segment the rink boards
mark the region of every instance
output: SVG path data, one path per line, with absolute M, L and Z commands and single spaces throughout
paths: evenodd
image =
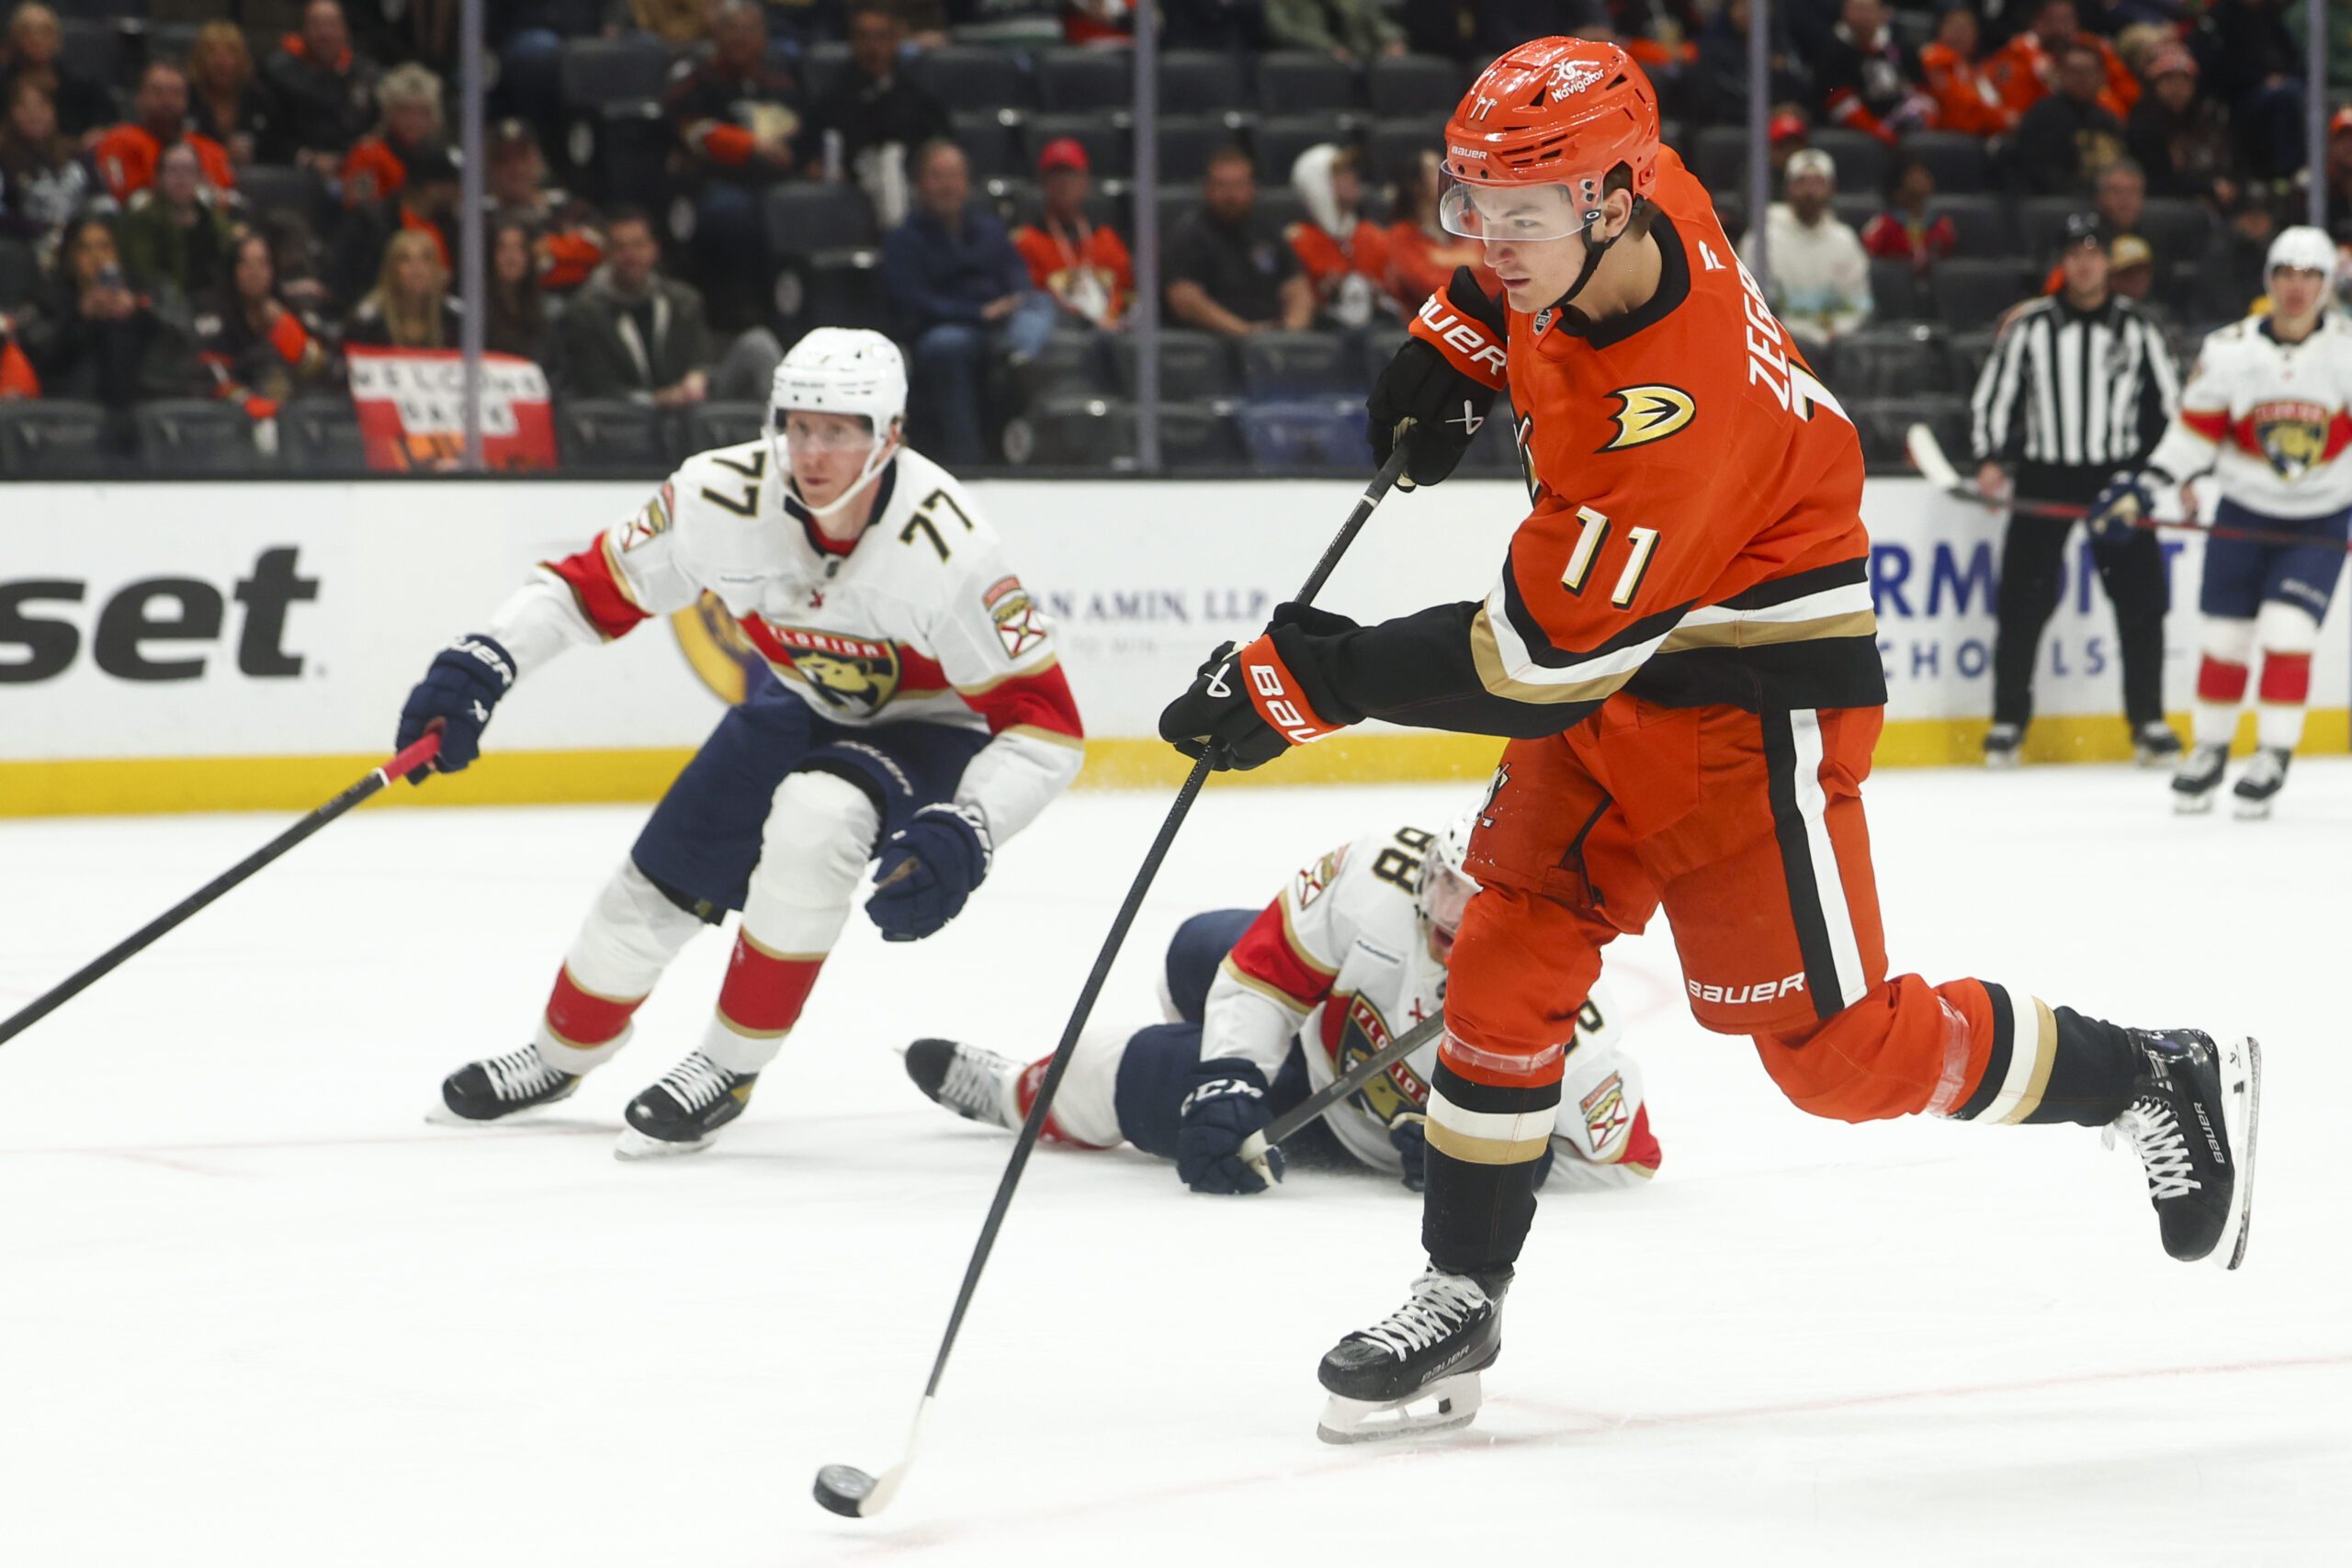
M 0 815 L 313 806 L 385 755 L 403 696 L 442 642 L 478 626 L 537 561 L 570 553 L 643 503 L 634 484 L 413 482 L 7 486 L 0 513 Z M 1182 761 L 1153 738 L 1157 713 L 1213 645 L 1250 635 L 1298 583 L 1355 499 L 1357 486 L 1322 481 L 1005 481 L 973 486 L 1032 597 L 1052 615 L 1091 739 L 1084 784 L 1116 786 L 1173 782 Z M 649 625 L 608 648 L 571 652 L 503 703 L 476 768 L 387 799 L 442 803 L 633 800 L 656 796 L 721 713 L 728 671 L 695 619 Z M 1989 705 L 1998 522 L 1906 479 L 1871 480 L 1863 502 L 1890 704 L 1881 766 L 1972 761 Z M 1319 601 L 1364 620 L 1487 593 L 1525 498 L 1515 483 L 1460 480 L 1387 500 Z M 2118 704 L 2112 618 L 2078 536 L 2068 552 L 2064 598 L 2042 647 L 2030 755 L 2041 760 L 2110 760 L 2129 753 Z M 1483 776 L 1498 742 L 1364 726 L 1235 781 L 1250 784 Z M 2167 627 L 2166 706 L 2184 710 L 2193 678 L 2198 538 L 2170 535 L 2165 543 L 2175 608 Z M 2345 750 L 2347 671 L 2340 608 L 2322 638 L 2306 750 Z

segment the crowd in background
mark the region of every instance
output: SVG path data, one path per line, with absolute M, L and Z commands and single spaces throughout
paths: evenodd
M 1132 391 L 1133 218 L 1125 88 L 1076 68 L 1127 51 L 1136 12 L 1120 0 L 490 0 L 495 84 L 486 155 L 488 347 L 538 364 L 560 403 L 756 401 L 786 344 L 828 321 L 884 327 L 903 341 L 915 371 L 917 441 L 956 467 L 1115 450 L 1056 443 L 1051 420 L 1085 423 Z M 143 402 L 212 397 L 265 424 L 291 400 L 342 398 L 345 348 L 455 349 L 464 330 L 453 283 L 459 222 L 455 0 L 81 0 L 65 17 L 36 0 L 12 11 L 0 57 L 0 398 L 74 399 L 110 410 L 109 443 L 130 450 Z M 2331 229 L 2352 240 L 2352 109 L 2336 113 L 2316 158 L 2306 146 L 2301 9 L 2262 0 L 1991 0 L 1925 9 L 1866 0 L 1790 0 L 1771 9 L 1770 138 L 1777 196 L 1759 225 L 1776 308 L 1837 387 L 1841 344 L 1903 323 L 1912 339 L 1966 346 L 2018 299 L 2050 289 L 2067 218 L 2095 214 L 2118 289 L 2181 333 L 2242 315 L 2260 295 L 2262 249 L 2322 181 Z M 1477 251 L 1436 222 L 1438 126 L 1477 63 L 1524 38 L 1562 31 L 1620 40 L 1654 79 L 1673 143 L 1755 259 L 1745 205 L 1748 0 L 1164 0 L 1160 45 L 1173 64 L 1229 59 L 1230 94 L 1209 69 L 1166 104 L 1159 302 L 1178 402 L 1212 404 L 1228 436 L 1185 451 L 1261 462 L 1303 387 L 1337 412 L 1424 299 Z M 2352 83 L 2352 21 L 2330 17 L 2330 79 Z M 1306 450 L 1338 465 L 1361 436 L 1334 434 Z

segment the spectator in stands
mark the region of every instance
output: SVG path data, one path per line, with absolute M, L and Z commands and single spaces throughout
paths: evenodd
M 1268 47 L 1264 0 L 1162 0 L 1160 45 L 1167 50 L 1210 51 L 1228 53 L 1261 51 Z M 1437 23 L 1436 37 L 1449 41 L 1447 48 L 1433 47 L 1416 39 L 1413 45 L 1419 51 L 1457 55 L 1466 47 L 1465 27 L 1473 25 L 1467 0 L 1438 0 L 1435 7 L 1418 0 L 1408 0 L 1403 24 L 1409 33 L 1416 24 L 1418 4 L 1421 12 L 1442 8 L 1443 16 Z
M 863 0 L 848 15 L 850 65 L 812 106 L 795 145 L 800 163 L 812 171 L 855 179 L 872 194 L 883 181 L 868 154 L 895 146 L 901 159 L 928 142 L 952 135 L 951 118 L 944 104 L 897 69 L 904 28 L 895 14 L 871 0 Z M 897 217 L 885 201 L 876 203 L 886 227 Z
M 498 68 L 493 100 L 500 114 L 515 116 L 550 131 L 558 130 L 562 105 L 561 63 L 565 39 L 595 36 L 602 30 L 607 9 L 605 0 L 513 0 L 491 8 L 489 45 L 496 51 Z M 700 21 L 697 14 L 694 39 L 700 39 Z
M 552 361 L 554 349 L 553 313 L 541 288 L 533 231 L 527 222 L 503 217 L 495 223 L 491 235 L 484 333 L 486 349 L 526 358 L 546 367 Z
M 413 232 L 430 242 L 445 272 L 454 268 L 460 181 L 456 163 L 446 150 L 430 144 L 413 151 L 407 160 L 405 180 L 394 197 L 353 209 L 345 214 L 339 229 L 334 278 L 339 299 L 353 303 L 379 278 L 386 247 L 395 235 Z
M 205 182 L 197 155 L 184 141 L 164 152 L 153 186 L 133 196 L 119 223 L 117 241 L 124 266 L 133 275 L 170 283 L 184 299 L 193 301 L 214 292 L 230 269 L 230 254 L 235 226 Z
M 2154 295 L 2156 275 L 2154 252 L 2145 240 L 2135 234 L 2127 234 L 2114 240 L 2109 246 L 2109 288 L 2118 296 L 2131 300 L 2141 313 L 2165 330 L 2173 325 L 2170 312 Z
M 2034 11 L 2031 28 L 2016 35 L 1985 62 L 1985 73 L 2007 106 L 2021 116 L 2045 98 L 2064 91 L 2064 51 L 2077 45 L 2091 50 L 2098 58 L 2099 87 L 2093 96 L 2119 121 L 2131 111 L 2140 94 L 2139 85 L 2114 49 L 2095 34 L 2081 30 L 2074 0 L 2045 0 Z
M 1746 118 L 1748 89 L 1747 33 L 1751 10 L 1749 0 L 1726 0 L 1700 28 L 1691 74 L 1698 113 L 1718 123 L 1738 123 Z M 1772 103 L 1812 100 L 1812 76 L 1789 39 L 1787 27 L 1780 7 L 1771 8 L 1768 60 L 1768 96 Z
M 527 121 L 510 118 L 492 127 L 487 136 L 486 195 L 496 221 L 518 220 L 532 236 L 540 288 L 564 295 L 582 285 L 603 258 L 604 241 L 594 214 L 586 203 L 546 185 L 546 165 L 537 137 Z
M 2143 169 L 2150 192 L 2159 197 L 2203 199 L 2222 209 L 2233 204 L 2236 189 L 2234 152 L 2225 116 L 2214 100 L 2198 94 L 2198 64 L 2187 49 L 2174 42 L 2157 50 L 2147 62 L 2147 91 L 2132 109 L 2125 126 L 2129 154 Z
M 1378 311 L 1395 315 L 1396 305 L 1385 288 L 1389 263 L 1386 233 L 1362 215 L 1363 189 L 1356 150 L 1323 142 L 1302 152 L 1293 164 L 1292 185 L 1308 217 L 1289 226 L 1284 237 L 1315 294 L 1318 312 L 1330 323 L 1348 330 L 1366 326 Z
M 1051 295 L 1032 288 L 1027 265 L 993 212 L 971 203 L 967 165 L 961 149 L 944 141 L 929 143 L 915 155 L 914 210 L 884 238 L 883 267 L 890 297 L 913 342 L 913 377 L 933 429 L 925 447 L 952 468 L 984 460 L 982 395 L 994 355 L 1003 350 L 1015 367 L 1028 363 L 1043 346 L 1061 309 Z
M 2266 187 L 2254 186 L 2243 190 L 2222 232 L 2215 238 L 2199 269 L 2199 317 L 2203 321 L 2228 322 L 2244 318 L 2267 293 L 2267 256 L 2282 223 Z
M 1911 153 L 1897 153 L 1886 178 L 1886 209 L 1871 219 L 1859 235 L 1865 253 L 1875 258 L 1908 261 L 1923 278 L 1936 262 L 1952 254 L 1957 246 L 1957 230 L 1948 213 L 1928 217 L 1927 208 L 1936 187 L 1933 173 L 1923 160 Z M 1777 252 L 1772 258 L 1774 267 L 1780 265 Z
M 332 176 L 344 157 L 375 119 L 374 88 L 379 73 L 375 64 L 354 51 L 345 17 L 338 0 L 311 0 L 303 9 L 300 33 L 287 35 L 264 67 L 265 81 L 277 101 L 277 111 L 264 154 L 269 162 L 300 164 Z
M 2141 167 L 2128 157 L 2120 157 L 2101 171 L 2095 185 L 2094 207 L 2100 222 L 2102 237 L 2109 244 L 2125 235 L 2139 235 L 2145 214 L 2146 181 Z
M 661 39 L 675 53 L 684 53 L 704 41 L 710 35 L 711 7 L 701 0 L 629 0 L 628 10 L 636 27 Z
M 2329 122 L 2323 176 L 2325 181 L 2325 213 L 2328 231 L 2340 245 L 2352 239 L 2352 105 L 2335 110 Z
M 1830 206 L 1835 186 L 1835 164 L 1828 153 L 1810 148 L 1791 157 L 1785 183 L 1786 199 L 1768 207 L 1766 220 L 1770 249 L 1769 302 L 1788 331 L 1807 351 L 1817 351 L 1868 321 L 1872 309 L 1867 254 L 1853 230 L 1837 218 Z M 1754 234 L 1750 232 L 1740 246 L 1743 260 L 1754 265 Z
M 28 241 L 40 240 L 62 227 L 99 186 L 91 169 L 69 138 L 60 131 L 50 96 L 35 78 L 20 75 L 7 82 L 6 123 L 0 123 L 0 236 Z
M 2060 55 L 2059 90 L 2035 103 L 2020 118 L 2012 146 L 2015 168 L 2024 187 L 2038 194 L 2089 194 L 2101 172 L 2123 155 L 2123 128 L 2120 119 L 2100 102 L 2104 73 L 2098 51 L 2079 39 L 2065 44 Z
M 1349 64 L 1384 56 L 1401 56 L 1406 51 L 1404 29 L 1385 15 L 1376 0 L 1262 0 L 1267 34 L 1275 47 L 1328 53 Z
M 378 127 L 355 143 L 338 169 L 345 206 L 355 207 L 395 195 L 405 182 L 408 160 L 425 146 L 441 142 L 444 128 L 441 80 L 421 65 L 410 62 L 389 71 L 377 85 L 376 97 L 381 115 Z
M 11 89 L 21 80 L 40 87 L 53 106 L 58 129 L 68 137 L 78 138 L 113 120 L 116 104 L 104 85 L 73 71 L 61 58 L 62 29 L 56 13 L 47 4 L 19 4 L 10 17 L 5 70 L 0 70 L 0 87 Z
M 205 23 L 189 48 L 186 68 L 194 129 L 226 148 L 232 164 L 240 165 L 254 161 L 258 148 L 267 141 L 275 107 L 271 96 L 257 80 L 254 62 L 243 31 L 232 22 L 219 20 Z
M 696 274 L 709 289 L 712 308 L 725 320 L 750 318 L 765 299 L 775 266 L 762 209 L 762 192 L 788 175 L 795 164 L 794 135 L 800 126 L 798 86 L 791 76 L 770 68 L 766 60 L 766 24 L 758 0 L 727 0 L 713 20 L 713 49 L 710 56 L 673 84 L 664 106 L 671 124 L 702 178 L 693 240 Z
M 1815 59 L 1815 91 L 1822 119 L 1869 133 L 1892 145 L 1902 130 L 1922 127 L 1931 122 L 1935 103 L 1912 83 L 1913 63 L 1893 34 L 1890 14 L 1881 0 L 1843 0 L 1839 18 Z
M 187 83 L 178 65 L 157 61 L 145 67 L 132 105 L 136 118 L 110 129 L 92 145 L 91 156 L 110 194 L 119 203 L 152 184 L 162 152 L 169 146 L 185 141 L 198 156 L 203 177 L 218 190 L 233 190 L 236 177 L 225 149 L 209 138 L 188 130 Z
M 183 300 L 124 269 L 108 221 L 88 215 L 69 224 L 61 245 L 56 272 L 39 310 L 22 326 L 25 350 L 48 397 L 95 401 L 123 416 L 141 400 L 194 395 L 200 385 Z M 108 438 L 121 451 L 131 446 L 128 418 L 117 420 Z
M 2297 40 L 2287 32 L 2275 0 L 2211 0 L 2198 26 L 2197 43 L 2208 89 L 2228 107 L 2242 162 L 2256 178 L 2281 178 L 2292 174 L 2303 164 L 2303 70 Z
M 1479 242 L 1451 234 L 1442 229 L 1438 215 L 1441 158 L 1435 150 L 1424 150 L 1397 173 L 1393 207 L 1398 220 L 1387 231 L 1389 266 L 1385 286 L 1407 313 L 1416 312 L 1423 302 L 1448 285 L 1457 266 L 1469 265 L 1489 296 L 1501 292 L 1499 279 L 1484 262 L 1484 247 Z
M 1092 224 L 1084 211 L 1091 178 L 1082 143 L 1070 137 L 1051 141 L 1041 152 L 1038 168 L 1045 207 L 1036 223 L 1023 225 L 1013 232 L 1012 243 L 1028 266 L 1032 286 L 1055 299 L 1068 313 L 1098 328 L 1114 328 L 1134 299 L 1133 262 L 1124 243 L 1111 226 Z
M 1790 159 L 1809 147 L 1810 124 L 1802 113 L 1792 108 L 1783 108 L 1775 112 L 1768 121 L 1768 161 L 1773 185 L 1777 187 L 1782 186 Z
M 0 401 L 39 398 L 43 394 L 40 380 L 18 340 L 15 319 L 7 314 L 0 312 Z
M 1166 309 L 1176 322 L 1233 337 L 1272 328 L 1303 329 L 1312 323 L 1316 297 L 1289 247 L 1258 232 L 1254 223 L 1257 191 L 1250 155 L 1237 146 L 1227 146 L 1211 156 L 1202 187 L 1203 206 L 1182 221 L 1167 243 L 1163 265 Z
M 411 231 L 397 234 L 386 244 L 376 285 L 354 310 L 343 340 L 348 345 L 430 349 L 455 348 L 460 345 L 462 305 L 449 291 L 449 272 L 433 235 Z
M 261 212 L 253 226 L 268 241 L 277 295 L 309 322 L 331 322 L 335 295 L 325 276 L 324 249 L 305 217 L 293 209 L 281 208 Z
M 673 408 L 701 401 L 708 395 L 713 347 L 701 297 L 691 286 L 660 275 L 661 248 L 650 216 L 639 209 L 624 208 L 614 211 L 606 225 L 606 258 L 558 320 L 558 341 L 569 394 L 579 398 L 620 399 Z
M 1114 47 L 1131 44 L 1133 36 L 1133 17 L 1128 0 L 1059 0 L 1058 9 L 1062 25 L 1063 44 L 1075 47 Z
M 1925 89 L 1935 104 L 1937 123 L 1941 129 L 1987 137 L 2007 134 L 2014 126 L 2021 111 L 2008 105 L 1980 62 L 1981 26 L 1976 13 L 1966 4 L 1954 4 L 1942 13 L 1934 39 L 1920 49 L 1919 62 Z
M 229 273 L 210 301 L 195 317 L 195 337 L 199 358 L 213 378 L 215 395 L 235 403 L 257 420 L 270 417 L 298 392 L 324 384 L 333 367 L 316 321 L 307 321 L 279 296 L 271 243 L 260 233 L 244 232 L 233 242 Z

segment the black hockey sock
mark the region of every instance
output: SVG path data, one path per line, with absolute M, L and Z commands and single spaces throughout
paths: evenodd
M 1509 1273 L 1522 1247 L 1538 1204 L 1533 1190 L 1536 1162 L 1490 1166 L 1457 1159 L 1433 1147 L 1427 1152 L 1422 1243 L 1433 1265 L 1445 1271 L 1461 1274 Z
M 2102 1127 L 2119 1116 L 2131 1102 L 2134 1085 L 2144 1066 L 2144 1056 L 2128 1029 L 2060 1007 L 2052 1010 L 2056 1024 L 2055 1051 L 2047 1085 L 2039 1105 L 2022 1120 L 2029 1124 L 2070 1122 Z

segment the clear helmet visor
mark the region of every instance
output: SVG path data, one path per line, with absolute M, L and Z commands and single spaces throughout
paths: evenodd
M 1442 172 L 1437 215 L 1447 232 L 1470 239 L 1497 243 L 1545 242 L 1566 239 L 1581 232 L 1597 214 L 1580 210 L 1567 184 L 1480 184 L 1464 180 L 1448 169 Z

